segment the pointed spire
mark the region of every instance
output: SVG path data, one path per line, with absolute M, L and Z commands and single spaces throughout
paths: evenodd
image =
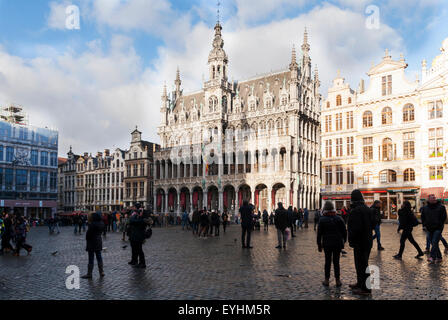
M 180 87 L 182 82 L 181 82 L 180 78 L 180 74 L 179 67 L 177 67 L 176 75 L 176 79 L 174 83 L 175 83 L 176 91 L 176 92 L 180 92 Z
M 167 97 L 167 89 L 166 82 L 164 83 L 163 92 L 163 97 Z
M 292 50 L 292 54 L 290 66 L 289 65 L 290 69 L 290 70 L 297 69 L 298 67 L 297 61 L 296 58 L 296 52 L 294 44 L 293 45 Z
M 308 42 L 308 34 L 307 29 L 305 26 L 304 34 L 304 38 L 302 46 L 302 51 L 304 56 L 308 56 L 309 50 L 310 52 L 310 46 Z
M 318 80 L 319 78 L 319 76 L 317 64 L 315 66 L 314 77 L 315 75 L 315 80 Z

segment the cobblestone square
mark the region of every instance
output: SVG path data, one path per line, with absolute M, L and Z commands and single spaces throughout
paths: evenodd
M 64 273 L 68 265 L 78 265 L 83 273 L 87 270 L 87 254 L 85 250 L 85 234 L 74 236 L 72 227 L 63 227 L 59 235 L 49 235 L 47 227 L 33 228 L 28 236 L 28 242 L 33 245 L 33 251 L 29 257 L 24 254 L 18 258 L 8 254 L 0 257 L 1 272 L 0 277 L 0 299 L 55 299 L 60 300 L 109 299 L 187 299 L 191 300 L 214 299 L 264 299 L 268 300 L 311 299 L 338 299 L 342 300 L 361 299 L 447 299 L 447 260 L 438 265 L 428 265 L 427 259 L 415 260 L 416 251 L 408 242 L 401 262 L 391 257 L 398 252 L 399 240 L 395 224 L 383 223 L 382 228 L 382 242 L 386 250 L 382 252 L 376 251 L 376 243 L 372 251 L 370 264 L 380 267 L 380 290 L 374 290 L 371 298 L 353 296 L 347 285 L 355 281 L 355 274 L 352 249 L 346 248 L 348 254 L 341 259 L 342 288 L 335 288 L 333 275 L 330 288 L 322 287 L 324 256 L 318 252 L 312 224 L 309 229 L 298 230 L 297 237 L 289 241 L 287 250 L 276 250 L 276 229 L 271 225 L 268 231 L 253 231 L 253 249 L 241 249 L 240 226 L 232 224 L 225 235 L 221 232 L 221 236 L 204 239 L 194 238 L 190 231 L 182 231 L 180 227 L 155 228 L 152 238 L 144 246 L 148 268 L 144 270 L 131 268 L 127 263 L 130 258 L 130 246 L 128 242 L 122 242 L 120 233 L 108 233 L 103 242 L 103 254 L 106 276 L 103 280 L 99 278 L 96 264 L 92 281 L 80 279 L 81 287 L 77 290 L 66 290 L 65 282 L 68 275 Z M 425 235 L 419 226 L 413 233 L 421 248 L 425 247 Z

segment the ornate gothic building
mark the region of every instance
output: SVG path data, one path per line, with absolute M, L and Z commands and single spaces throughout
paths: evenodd
M 162 146 L 161 150 L 154 153 L 155 168 L 154 195 L 155 211 L 159 213 L 178 213 L 204 207 L 236 213 L 243 200 L 250 200 L 258 209 L 271 211 L 280 200 L 287 206 L 315 209 L 319 206 L 320 177 L 320 108 L 321 96 L 319 92 L 320 83 L 316 67 L 313 75 L 309 51 L 308 36 L 305 29 L 301 61 L 297 61 L 294 47 L 288 69 L 241 81 L 228 82 L 228 57 L 225 50 L 219 21 L 214 28 L 215 32 L 212 49 L 208 59 L 209 74 L 200 91 L 186 94 L 182 91 L 179 69 L 176 76 L 174 93 L 168 94 L 165 86 L 162 97 L 161 110 L 161 123 L 158 130 Z

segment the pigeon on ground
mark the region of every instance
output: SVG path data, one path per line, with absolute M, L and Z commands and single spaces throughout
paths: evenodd
M 125 245 L 121 248 L 126 249 L 127 247 L 127 245 Z
M 58 251 L 56 251 L 54 252 L 50 253 L 54 256 L 58 254 Z

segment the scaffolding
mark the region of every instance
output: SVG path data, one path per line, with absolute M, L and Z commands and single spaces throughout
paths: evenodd
M 0 110 L 0 119 L 7 122 L 12 123 L 10 124 L 28 125 L 28 115 L 24 112 L 22 107 L 17 105 L 10 104 L 8 107 L 2 107 Z

